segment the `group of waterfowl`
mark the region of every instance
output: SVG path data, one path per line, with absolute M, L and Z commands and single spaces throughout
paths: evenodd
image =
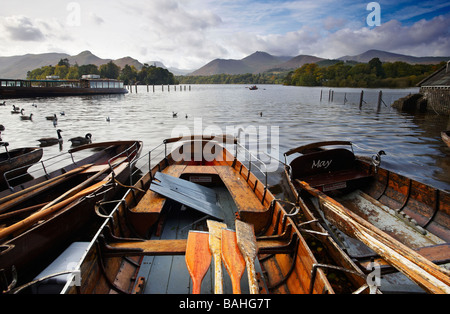
M 36 140 L 41 143 L 40 144 L 41 147 L 45 147 L 54 145 L 58 144 L 62 145 L 63 141 L 63 138 L 61 134 L 63 131 L 60 129 L 56 129 L 57 137 L 47 137 Z M 87 133 L 84 137 L 80 136 L 69 139 L 72 144 L 72 146 L 76 146 L 88 144 L 92 142 L 92 133 Z M 32 112 L 29 116 L 24 114 L 25 108 L 16 107 L 15 105 L 12 105 L 13 109 L 12 108 L 11 114 L 20 114 L 21 120 L 32 120 L 33 115 Z M 52 121 L 56 128 L 58 119 L 57 114 L 54 114 L 50 116 L 45 116 L 46 120 Z M 0 137 L 1 135 L 1 131 L 4 131 L 5 129 L 3 125 L 0 125 Z M 0 106 L 5 106 L 6 102 L 4 101 L 0 103 Z M 65 115 L 65 111 L 61 111 L 59 115 L 63 116 Z M 33 104 L 33 107 L 37 107 L 37 105 Z M 0 139 L 1 142 L 1 136 Z
M 49 146 L 63 143 L 63 139 L 61 133 L 64 132 L 60 129 L 59 129 L 55 132 L 57 132 L 57 137 L 50 137 L 38 139 L 39 142 L 41 147 Z M 80 137 L 75 137 L 68 140 L 72 143 L 72 146 L 77 146 L 91 143 L 92 135 L 91 133 L 87 133 L 84 137 L 78 136 Z

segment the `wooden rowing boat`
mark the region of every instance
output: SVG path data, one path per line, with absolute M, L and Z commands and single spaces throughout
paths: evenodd
M 445 142 L 448 147 L 450 147 L 450 130 L 442 132 L 441 131 L 441 136 L 443 141 Z
M 20 279 L 19 283 L 32 279 L 51 259 L 60 254 L 60 250 L 66 246 L 68 241 L 80 236 L 86 240 L 93 235 L 91 229 L 97 230 L 103 220 L 94 214 L 95 204 L 99 201 L 105 201 L 112 200 L 116 195 L 119 199 L 125 191 L 124 185 L 129 185 L 133 163 L 140 155 L 142 145 L 140 141 L 118 141 L 93 144 L 89 146 L 77 148 L 77 152 L 84 152 L 91 151 L 91 155 L 81 160 L 78 165 L 70 164 L 67 168 L 53 171 L 49 177 L 34 180 L 35 184 L 19 190 L 14 193 L 6 195 L 0 199 L 0 274 L 10 283 L 16 275 Z M 2 291 L 8 289 L 2 286 Z M 95 148 L 93 154 L 91 148 Z
M 295 220 L 296 213 L 287 212 L 283 205 L 257 177 L 237 156 L 237 148 L 243 149 L 234 137 L 226 136 L 221 137 L 196 136 L 184 138 L 172 138 L 164 141 L 164 153 L 169 145 L 177 145 L 155 165 L 151 165 L 142 177 L 124 196 L 122 200 L 111 213 L 92 241 L 85 244 L 86 249 L 73 259 L 77 270 L 64 281 L 62 293 L 68 294 L 145 293 L 168 293 L 187 294 L 192 292 L 211 293 L 215 291 L 251 293 L 298 294 L 334 294 L 334 290 L 304 239 Z M 223 272 L 223 287 L 217 288 L 215 281 L 222 282 L 216 279 L 213 260 L 220 256 L 220 249 L 226 266 Z M 212 224 L 207 222 L 212 220 L 225 224 L 209 236 L 204 234 Z M 152 160 L 157 153 L 156 148 L 141 158 Z M 243 268 L 231 261 L 245 261 L 247 270 L 242 276 Z M 234 146 L 236 155 L 232 155 L 225 147 L 224 143 Z M 229 242 L 219 244 L 222 238 Z M 252 157 L 252 164 L 258 160 Z
M 43 150 L 40 148 L 28 147 L 9 150 L 7 148 L 9 144 L 5 142 L 1 142 L 0 146 L 5 146 L 6 152 L 0 154 L 0 190 L 6 189 L 7 187 L 5 178 L 4 174 L 8 172 L 13 176 L 19 176 L 25 174 L 32 165 L 38 162 L 42 158 L 43 154 Z
M 372 158 L 356 157 L 352 151 L 350 142 L 342 141 L 312 143 L 293 149 L 285 153 L 285 174 L 295 198 L 302 199 L 304 213 L 311 219 L 321 220 L 320 232 L 325 228 L 332 233 L 336 243 L 364 270 L 373 258 L 384 274 L 380 289 L 385 292 L 419 292 L 446 293 L 449 289 L 449 274 L 443 267 L 437 266 L 450 262 L 450 231 L 450 197 L 449 193 L 418 182 L 380 167 L 381 157 L 385 154 L 382 150 Z M 403 276 L 398 273 L 388 275 L 387 272 L 400 271 Z M 288 162 L 288 157 L 295 154 L 295 158 Z M 412 267 L 417 267 L 418 271 L 412 271 Z

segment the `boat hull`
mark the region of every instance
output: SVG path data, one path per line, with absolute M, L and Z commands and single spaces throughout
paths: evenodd
M 427 260 L 420 261 L 426 264 L 432 260 L 431 268 L 437 267 L 434 263 L 441 264 L 449 262 L 450 252 L 446 243 L 450 241 L 450 195 L 446 192 L 426 185 L 401 175 L 382 168 L 377 163 L 373 163 L 374 158 L 354 157 L 353 162 L 348 162 L 351 151 L 344 152 L 348 158 L 344 165 L 338 162 L 338 156 L 342 156 L 342 151 L 330 149 L 311 150 L 322 146 L 350 144 L 345 142 L 312 144 L 289 151 L 286 156 L 299 152 L 303 154 L 292 161 L 285 169 L 285 176 L 294 195 L 302 198 L 305 204 L 304 213 L 312 219 L 320 219 L 322 224 L 334 233 L 334 237 L 346 254 L 363 269 L 371 258 L 391 259 L 391 264 L 382 262 L 384 272 L 396 272 L 395 268 L 389 267 L 392 265 L 402 272 L 407 273 L 409 277 L 413 276 L 403 264 L 392 258 L 397 252 L 393 249 L 392 254 L 383 252 L 383 243 L 380 247 L 369 245 L 361 234 L 356 233 L 354 225 L 348 222 L 354 218 L 358 225 L 373 229 L 385 239 L 392 238 L 391 244 L 398 241 L 399 256 L 418 253 L 427 255 Z M 422 286 L 422 278 L 412 278 L 424 290 L 418 289 L 403 280 L 398 280 L 397 285 L 390 286 L 386 289 L 395 293 L 412 291 L 423 292 L 439 291 L 440 287 L 435 290 L 436 286 Z M 303 169 L 317 168 L 319 160 L 332 160 L 334 165 L 341 165 L 324 174 L 319 171 L 307 172 Z M 427 254 L 439 246 L 443 255 L 435 253 Z M 442 273 L 443 278 L 447 277 Z
M 120 94 L 127 94 L 128 90 L 124 88 L 62 88 L 40 87 L 0 87 L 0 98 L 6 99 L 25 98 L 48 97 L 59 97 L 74 96 L 97 95 Z
M 11 177 L 19 176 L 26 173 L 31 166 L 36 163 L 42 158 L 43 154 L 43 150 L 40 148 L 21 148 L 17 149 L 13 149 L 7 153 L 0 154 L 0 190 L 7 189 L 6 181 L 4 175 L 5 173 L 15 169 L 17 170 L 9 173 Z
M 41 270 L 42 266 L 46 264 L 59 253 L 64 246 L 78 238 L 90 239 L 89 234 L 93 235 L 104 219 L 95 214 L 95 206 L 100 201 L 109 201 L 116 197 L 120 198 L 126 190 L 121 186 L 129 184 L 131 165 L 140 155 L 142 142 L 129 141 L 131 142 L 114 142 L 117 148 L 112 150 L 112 143 L 104 144 L 111 149 L 105 149 L 104 154 L 100 153 L 93 154 L 96 157 L 86 158 L 87 161 L 97 160 L 97 164 L 92 167 L 98 166 L 107 170 L 83 173 L 78 171 L 68 180 L 54 186 L 32 197 L 27 201 L 20 200 L 25 196 L 18 190 L 17 204 L 14 205 L 14 194 L 1 198 L 6 201 L 0 205 L 1 213 L 16 211 L 22 208 L 28 208 L 47 200 L 51 201 L 60 196 L 68 189 L 78 188 L 82 184 L 84 189 L 95 187 L 93 191 L 86 195 L 77 197 L 59 210 L 50 212 L 44 219 L 23 230 L 18 230 L 3 238 L 0 247 L 0 269 L 5 270 L 7 278 L 12 278 L 15 271 L 18 275 L 21 284 L 25 280 L 30 280 Z M 111 168 L 107 163 L 121 155 L 129 156 L 126 160 L 122 160 L 114 169 L 114 175 L 110 174 L 105 178 Z M 12 199 L 13 205 L 9 206 L 10 202 L 5 199 Z M 93 144 L 87 147 L 98 146 L 102 144 Z M 133 150 L 128 151 L 127 147 L 134 147 Z M 94 181 L 90 179 L 99 174 Z M 60 200 L 55 205 L 64 202 Z M 89 170 L 88 165 L 83 168 Z M 130 143 L 136 143 L 136 147 Z M 78 150 L 87 149 L 82 147 Z M 7 204 L 9 208 L 5 211 Z M 80 178 L 76 178 L 79 174 Z
M 168 155 L 152 168 L 126 194 L 105 223 L 89 246 L 89 250 L 80 261 L 81 283 L 77 288 L 67 283 L 62 293 L 68 294 L 141 293 L 190 293 L 181 289 L 189 286 L 189 277 L 184 260 L 187 248 L 187 232 L 205 227 L 205 214 L 189 208 L 183 210 L 181 204 L 151 192 L 157 173 L 161 172 L 180 179 L 202 183 L 202 188 L 217 188 L 224 191 L 231 201 L 226 201 L 231 208 L 231 215 L 224 209 L 224 223 L 233 230 L 236 218 L 253 226 L 257 236 L 258 254 L 257 263 L 260 293 L 300 294 L 305 293 L 335 293 L 322 269 L 313 267 L 317 262 L 301 234 L 296 224 L 272 194 L 247 167 L 220 145 L 214 149 L 217 154 L 213 160 L 197 159 L 184 162 L 174 158 L 174 153 Z M 199 149 L 203 150 L 209 142 L 205 141 L 199 146 L 188 140 L 180 149 L 185 152 L 194 152 Z M 173 273 L 169 277 L 179 280 L 186 279 L 185 283 L 174 282 L 164 283 L 161 278 L 169 271 Z M 158 275 L 156 279 L 150 276 L 146 267 L 150 264 L 155 265 Z M 170 221 L 179 221 L 189 224 L 172 227 Z M 171 291 L 164 287 L 172 287 Z M 204 198 L 199 195 L 197 199 Z

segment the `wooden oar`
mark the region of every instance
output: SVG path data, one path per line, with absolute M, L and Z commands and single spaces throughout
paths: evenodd
M 41 211 L 46 209 L 47 208 L 52 206 L 68 197 L 70 197 L 74 195 L 89 186 L 98 178 L 106 172 L 112 169 L 111 168 L 115 168 L 125 160 L 123 157 L 123 159 L 117 160 L 109 167 L 108 165 L 104 165 L 103 169 L 102 169 L 92 176 L 78 185 L 60 196 L 52 201 L 41 209 Z
M 258 249 L 253 225 L 248 224 L 237 219 L 235 223 L 236 227 L 236 232 L 237 242 L 242 254 L 244 257 L 246 262 L 248 277 L 250 292 L 252 294 L 259 294 L 259 288 L 257 280 L 255 268 L 254 261 L 256 257 Z
M 450 294 L 450 278 L 446 270 L 433 263 L 368 222 L 349 210 L 339 203 L 325 194 L 311 187 L 308 183 L 297 180 L 301 187 L 312 195 L 319 198 L 326 217 L 342 231 L 349 235 L 358 239 L 382 257 L 390 264 L 424 289 L 431 293 Z
M 201 290 L 201 283 L 208 270 L 210 266 L 212 257 L 209 247 L 209 234 L 204 232 L 190 231 L 188 237 L 186 248 L 186 254 L 185 258 L 187 267 L 192 280 L 193 285 L 192 294 L 200 294 Z
M 221 252 L 222 246 L 221 242 L 222 234 L 222 229 L 226 229 L 227 225 L 223 223 L 217 221 L 211 220 L 207 220 L 207 222 L 209 233 L 209 244 L 210 250 L 214 258 L 215 282 L 215 289 L 214 287 L 215 294 L 223 294 L 223 284 L 222 263 L 222 259 Z
M 107 181 L 102 181 L 95 184 L 83 190 L 75 195 L 42 211 L 37 212 L 22 220 L 8 227 L 1 230 L 0 233 L 0 239 L 4 238 L 17 231 L 28 227 L 41 220 L 45 218 L 49 215 L 76 200 L 93 192 L 99 188 L 103 185 L 107 183 Z
M 81 172 L 92 166 L 92 164 L 88 164 L 72 170 L 66 173 L 56 177 L 32 186 L 25 189 L 4 197 L 5 198 L 0 199 L 0 213 L 6 212 L 10 208 L 27 200 L 44 191 L 62 183 L 72 177 L 72 176 Z
M 237 244 L 236 232 L 229 230 L 222 230 L 222 257 L 226 267 L 228 273 L 231 279 L 233 291 L 234 294 L 240 294 L 241 292 L 240 281 L 245 270 L 246 264 L 245 260 Z

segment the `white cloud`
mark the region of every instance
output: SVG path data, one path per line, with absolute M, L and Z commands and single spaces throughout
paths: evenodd
M 4 31 L 8 36 L 11 40 L 26 41 L 41 41 L 45 39 L 45 36 L 36 24 L 36 23 L 29 18 L 24 16 L 11 16 L 3 19 L 3 23 L 2 23 Z

